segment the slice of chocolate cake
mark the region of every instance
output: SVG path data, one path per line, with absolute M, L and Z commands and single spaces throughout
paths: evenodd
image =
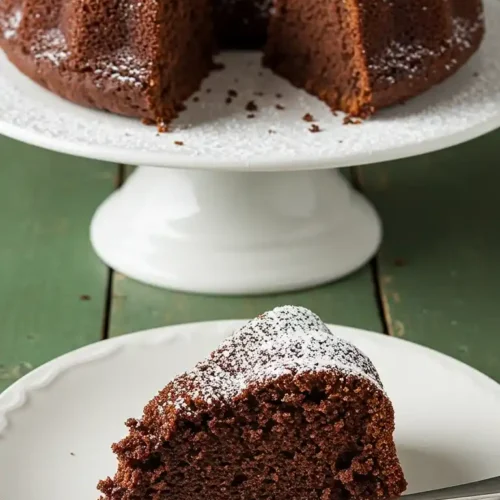
M 146 406 L 141 420 L 128 420 L 129 435 L 113 446 L 119 462 L 115 477 L 102 480 L 98 486 L 105 500 L 216 500 L 245 499 L 306 500 L 391 499 L 399 496 L 407 487 L 393 441 L 394 411 L 372 362 L 353 345 L 332 334 L 316 315 L 306 309 L 288 306 L 263 314 L 236 332 L 191 371 L 176 377 Z

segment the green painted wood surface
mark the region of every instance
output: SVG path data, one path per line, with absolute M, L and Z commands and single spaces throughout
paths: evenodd
M 310 308 L 320 315 L 325 321 L 379 331 L 382 327 L 376 304 L 374 286 L 368 267 L 348 278 L 335 284 L 300 292 L 260 297 L 220 297 L 193 295 L 156 289 L 140 284 L 121 275 L 115 275 L 113 285 L 113 296 L 110 321 L 110 335 L 115 336 L 144 329 L 187 322 L 238 318 L 250 318 L 276 306 L 287 304 L 301 305 Z
M 412 159 L 358 169 L 363 189 L 375 203 L 381 213 L 385 227 L 384 244 L 378 259 L 379 281 L 389 333 L 437 349 L 467 363 L 500 381 L 500 130 L 489 135 L 454 148 Z
M 61 354 L 101 338 L 108 271 L 97 259 L 90 246 L 88 233 L 90 218 L 98 205 L 113 189 L 116 168 L 108 164 L 79 159 L 45 151 L 0 137 L 0 391 L 31 369 Z
M 497 194 L 499 171 L 496 149 L 500 136 L 499 132 L 461 146 L 422 157 L 357 169 L 362 188 L 376 204 L 383 218 L 385 229 L 385 240 L 377 259 L 377 275 L 373 276 L 369 266 L 341 281 L 324 287 L 288 294 L 260 297 L 214 297 L 184 294 L 148 287 L 118 274 L 113 274 L 109 317 L 106 316 L 108 270 L 96 257 L 89 243 L 88 226 L 94 210 L 113 190 L 117 168 L 112 165 L 59 155 L 0 138 L 0 326 L 0 391 L 33 367 L 58 355 L 97 340 L 104 335 L 115 336 L 154 327 L 193 321 L 249 317 L 281 304 L 291 303 L 310 307 L 329 322 L 382 331 L 385 323 L 390 333 L 450 354 L 500 380 L 500 315 L 498 287 L 500 280 L 500 266 L 497 262 L 500 246 L 500 234 L 496 223 L 500 214 L 500 198 Z M 380 300 L 383 304 L 383 323 L 378 306 Z

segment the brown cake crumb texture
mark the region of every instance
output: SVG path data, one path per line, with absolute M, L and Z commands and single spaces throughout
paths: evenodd
M 221 69 L 222 65 L 213 61 L 214 54 L 221 49 L 249 48 L 262 50 L 264 66 L 327 103 L 333 110 L 343 111 L 351 116 L 365 118 L 380 109 L 416 96 L 455 73 L 478 49 L 483 39 L 485 26 L 482 0 L 179 0 L 147 1 L 125 0 L 0 0 L 0 46 L 15 65 L 30 78 L 57 94 L 79 104 L 149 121 L 168 124 L 183 110 L 182 105 L 198 88 L 211 71 Z
M 393 443 L 394 409 L 384 390 L 378 374 L 368 357 L 351 344 L 334 335 L 315 314 L 304 308 L 285 306 L 266 313 L 253 320 L 229 337 L 208 358 L 174 379 L 146 405 L 142 418 L 128 420 L 129 435 L 112 447 L 118 458 L 118 467 L 115 477 L 102 480 L 98 486 L 105 500 L 179 500 L 199 498 L 214 500 L 246 499 L 307 500 L 391 499 L 399 496 L 407 486 Z
M 245 109 L 248 111 L 253 112 L 258 110 L 258 107 L 254 101 L 250 101 L 246 104 Z
M 361 120 L 358 118 L 354 118 L 354 117 L 350 115 L 346 115 L 348 116 L 344 117 L 343 122 L 344 125 L 358 125 L 362 124 L 362 120 Z
M 169 125 L 162 121 L 159 121 L 157 124 L 158 132 L 161 133 L 168 133 L 170 130 Z

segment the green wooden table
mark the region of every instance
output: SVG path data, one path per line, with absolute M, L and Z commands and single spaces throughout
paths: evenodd
M 153 327 L 202 320 L 250 317 L 277 305 L 289 303 L 309 307 L 329 322 L 363 328 L 399 337 L 431 347 L 463 361 L 500 381 L 500 168 L 499 151 L 500 130 L 458 147 L 412 159 L 353 169 L 350 173 L 358 186 L 376 205 L 384 221 L 385 239 L 378 256 L 361 271 L 337 283 L 307 291 L 266 297 L 202 297 L 156 289 L 137 283 L 109 269 L 98 260 L 89 243 L 89 222 L 97 206 L 117 187 L 124 171 L 123 166 L 75 158 L 42 150 L 0 137 L 0 391 L 37 366 L 61 354 L 95 341 Z

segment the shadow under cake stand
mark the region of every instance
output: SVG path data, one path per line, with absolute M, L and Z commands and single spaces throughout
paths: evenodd
M 324 104 L 261 67 L 259 53 L 224 53 L 219 58 L 226 68 L 211 75 L 166 135 L 135 120 L 83 108 L 58 98 L 21 75 L 0 51 L 0 133 L 37 146 L 74 155 L 137 166 L 126 182 L 99 207 L 91 223 L 91 238 L 95 251 L 106 264 L 131 278 L 160 287 L 211 294 L 256 294 L 295 290 L 336 280 L 360 268 L 376 253 L 381 241 L 381 225 L 378 215 L 366 198 L 354 190 L 337 168 L 392 160 L 439 150 L 477 137 L 500 126 L 500 32 L 494 26 L 500 24 L 500 5 L 494 0 L 486 1 L 487 36 L 480 51 L 450 79 L 403 106 L 395 106 L 358 125 L 344 125 L 342 115 L 334 116 Z M 313 124 L 302 119 L 308 113 L 313 116 L 320 132 L 311 131 Z

